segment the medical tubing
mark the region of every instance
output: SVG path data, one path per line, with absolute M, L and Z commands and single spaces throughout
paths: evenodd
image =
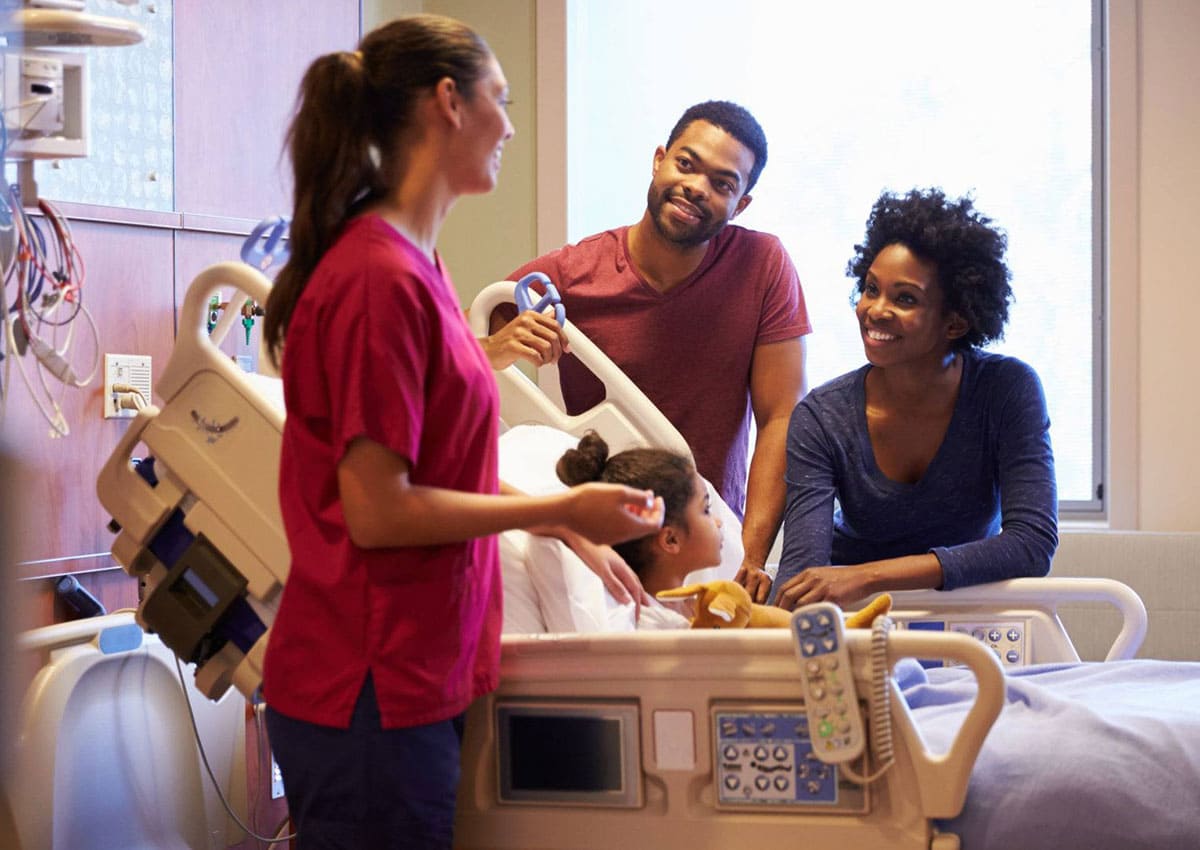
M 892 718 L 890 708 L 890 667 L 888 659 L 888 636 L 895 623 L 888 616 L 879 616 L 873 622 L 870 654 L 871 678 L 868 701 L 871 725 L 871 741 L 872 749 L 881 767 L 869 776 L 861 776 L 847 765 L 842 765 L 842 770 L 849 779 L 861 785 L 865 785 L 876 781 L 883 776 L 895 761 Z
M 277 843 L 294 839 L 298 833 L 280 837 L 276 835 L 275 837 L 260 835 L 244 823 L 233 810 L 223 793 L 208 760 L 207 755 L 199 734 L 198 727 L 179 657 L 175 655 L 175 660 L 178 676 L 191 723 L 193 734 L 205 769 L 215 791 L 229 817 L 249 836 L 259 842 L 268 842 L 268 846 Z
M 15 360 L 20 374 L 34 401 L 36 406 L 51 428 L 58 436 L 65 437 L 69 435 L 70 429 L 62 415 L 61 408 L 57 401 L 50 399 L 56 413 L 52 416 L 34 390 L 33 384 L 25 368 L 16 343 L 14 327 L 16 323 L 14 319 L 10 318 L 5 323 L 6 341 L 7 349 L 10 355 L 17 355 L 7 357 L 6 361 L 10 363 Z M 11 391 L 6 372 L 6 394 Z
M 100 367 L 101 344 L 95 320 L 82 304 L 82 287 L 85 275 L 82 257 L 73 239 L 69 223 L 56 207 L 44 200 L 38 202 L 51 236 L 26 212 L 18 186 L 10 185 L 2 190 L 0 231 L 11 230 L 14 252 L 3 273 L 6 305 L 10 283 L 15 286 L 15 295 L 5 311 L 0 359 L 7 359 L 3 383 L 0 387 L 0 419 L 4 415 L 12 385 L 9 369 L 14 358 L 39 411 L 53 430 L 51 436 L 68 437 L 70 429 L 63 412 L 62 402 L 68 387 L 83 388 L 90 384 Z M 93 358 L 88 376 L 80 378 L 69 358 L 75 330 L 74 321 L 82 313 L 93 338 Z M 34 354 L 34 375 L 41 392 L 35 386 L 23 363 L 26 352 Z M 47 373 L 59 381 L 63 388 L 57 399 L 47 380 Z M 67 327 L 65 339 L 59 347 L 57 328 Z M 55 330 L 48 339 L 40 335 L 46 326 Z

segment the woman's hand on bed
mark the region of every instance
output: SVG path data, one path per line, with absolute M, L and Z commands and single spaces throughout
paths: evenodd
M 812 566 L 805 569 L 781 585 L 776 594 L 775 605 L 789 611 L 806 604 L 823 601 L 833 602 L 843 608 L 869 596 L 873 591 L 869 583 L 871 576 L 869 571 L 862 566 Z
M 520 313 L 489 336 L 478 340 L 493 369 L 498 370 L 506 368 L 521 358 L 538 367 L 557 363 L 562 354 L 570 352 L 565 332 L 556 322 L 553 315 L 528 310 Z
M 900 590 L 941 589 L 944 579 L 940 563 L 936 555 L 932 552 L 846 566 L 809 566 L 779 586 L 774 604 L 788 611 L 812 602 L 831 601 L 844 608 L 875 593 Z
M 772 584 L 771 576 L 763 570 L 761 566 L 754 565 L 744 561 L 734 577 L 734 581 L 747 590 L 753 602 L 761 604 L 766 603 Z

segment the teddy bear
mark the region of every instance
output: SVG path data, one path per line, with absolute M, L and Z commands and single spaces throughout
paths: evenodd
M 692 629 L 711 628 L 723 629 L 736 628 L 787 628 L 790 624 L 792 614 L 777 607 L 753 603 L 746 588 L 730 580 L 714 580 L 658 592 L 656 598 L 666 600 L 695 598 L 695 613 L 691 625 Z M 845 628 L 868 628 L 876 617 L 886 613 L 891 609 L 892 597 L 885 593 L 878 596 L 862 609 L 847 616 Z

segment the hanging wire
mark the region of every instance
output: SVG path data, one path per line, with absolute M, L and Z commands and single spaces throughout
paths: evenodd
M 69 430 L 62 407 L 66 389 L 87 387 L 100 369 L 101 351 L 98 326 L 83 302 L 85 267 L 66 217 L 50 202 L 43 200 L 37 204 L 45 223 L 39 223 L 25 208 L 18 185 L 8 185 L 0 195 L 0 240 L 7 236 L 12 256 L 6 257 L 3 277 L 5 290 L 4 338 L 0 356 L 5 359 L 4 381 L 0 385 L 0 423 L 7 408 L 7 395 L 11 391 L 10 370 L 14 359 L 39 411 L 51 427 L 51 436 L 68 436 Z M 75 319 L 83 317 L 92 342 L 92 359 L 85 376 L 72 362 L 76 330 Z M 34 356 L 34 377 L 30 376 L 22 359 L 31 351 Z M 56 394 L 53 388 L 60 384 L 62 389 Z M 6 133 L 0 140 L 7 144 Z

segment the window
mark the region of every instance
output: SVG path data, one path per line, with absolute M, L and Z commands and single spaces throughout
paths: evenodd
M 770 0 L 663 2 L 569 0 L 567 7 L 568 238 L 572 240 L 641 217 L 653 153 L 687 105 L 707 99 L 731 99 L 751 109 L 767 131 L 769 161 L 740 224 L 780 235 L 799 271 L 815 330 L 809 341 L 809 376 L 813 386 L 864 363 L 850 302 L 852 284 L 844 270 L 879 192 L 940 185 L 949 195 L 973 194 L 978 208 L 1007 231 L 1015 300 L 1004 340 L 993 348 L 1032 364 L 1042 378 L 1050 408 L 1062 511 L 1100 512 L 1103 446 L 1101 407 L 1101 178 L 1100 4 L 1091 0 L 1060 2 L 953 0 L 908 4 L 891 0 L 782 4 Z

